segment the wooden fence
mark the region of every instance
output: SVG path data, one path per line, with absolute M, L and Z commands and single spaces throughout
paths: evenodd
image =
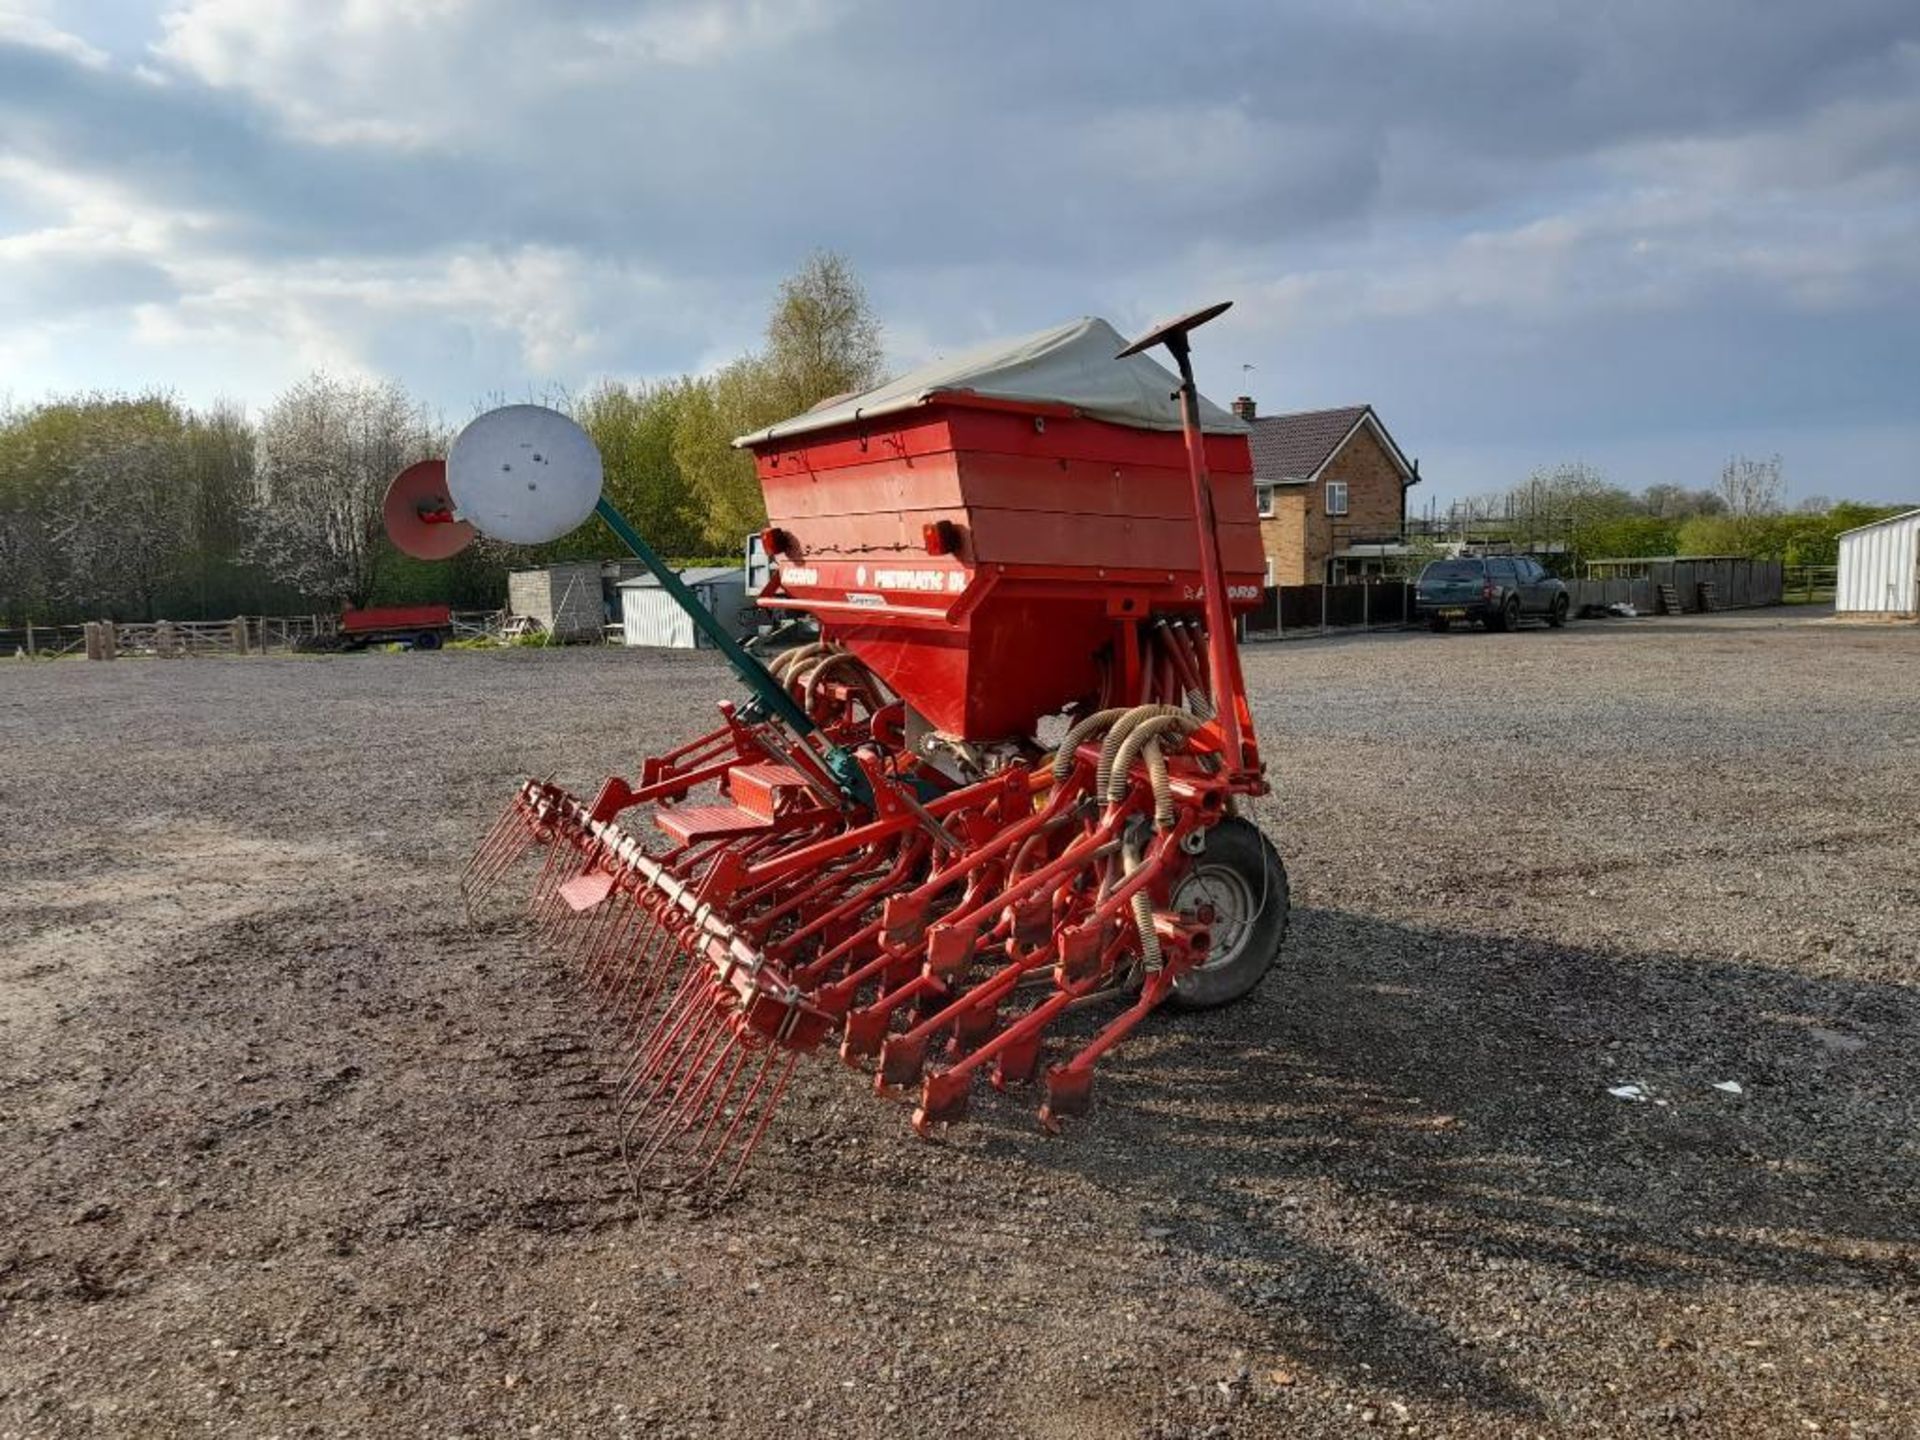
M 1834 601 L 1837 589 L 1838 565 L 1799 565 L 1785 567 L 1783 575 L 1783 602 L 1809 604 Z
M 85 648 L 87 627 L 83 625 L 30 625 L 22 627 L 0 627 L 0 657 L 24 656 L 30 658 L 47 658 L 82 652 Z
M 241 616 L 219 621 L 88 622 L 84 624 L 0 627 L 0 658 L 46 658 L 83 654 L 90 659 L 112 659 L 124 656 L 171 658 L 255 655 L 296 651 L 318 637 L 330 637 L 338 632 L 338 616 L 319 614 L 294 616 Z M 502 641 L 507 611 L 452 611 L 452 638 Z
M 220 621 L 91 622 L 61 629 L 76 632 L 77 640 L 60 653 L 84 653 L 88 659 L 110 660 L 123 656 L 182 658 L 213 656 L 240 656 L 295 651 L 306 641 L 335 633 L 339 621 L 332 615 L 301 616 L 242 616 Z
M 1632 573 L 1600 579 L 1577 579 L 1567 581 L 1575 615 L 1585 606 L 1603 607 L 1623 602 L 1644 614 L 1673 613 L 1668 597 L 1681 613 L 1778 605 L 1785 600 L 1783 567 L 1778 561 L 1731 559 L 1723 560 L 1655 560 L 1636 567 Z

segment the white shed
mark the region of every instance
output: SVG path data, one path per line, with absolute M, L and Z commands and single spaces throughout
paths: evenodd
M 620 582 L 623 640 L 626 645 L 671 648 L 706 647 L 709 643 L 696 629 L 692 620 L 649 573 Z M 751 605 L 746 593 L 745 571 L 740 567 L 695 567 L 679 572 L 681 579 L 732 635 L 740 636 L 746 628 Z
M 1844 532 L 1838 538 L 1838 566 L 1835 607 L 1837 615 L 1888 618 L 1920 618 L 1920 508 Z

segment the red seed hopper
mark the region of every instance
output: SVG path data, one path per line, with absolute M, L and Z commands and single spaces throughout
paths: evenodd
M 1002 1088 L 1037 1082 L 1045 1126 L 1088 1108 L 1095 1062 L 1160 1004 L 1218 1005 L 1247 993 L 1272 965 L 1287 927 L 1287 880 L 1277 854 L 1236 803 L 1266 791 L 1230 622 L 1258 597 L 1262 563 L 1245 426 L 1199 399 L 1187 360 L 1188 333 L 1225 306 L 1176 321 L 1129 346 L 1102 321 L 1082 321 L 939 364 L 748 437 L 768 504 L 765 544 L 777 567 L 761 604 L 813 616 L 819 636 L 762 664 L 725 636 L 604 499 L 595 505 L 734 662 L 749 694 L 721 705 L 713 730 L 580 798 L 550 783 L 528 781 L 473 859 L 466 888 L 490 888 L 529 849 L 544 853 L 531 907 L 537 924 L 570 954 L 609 1022 L 625 1140 L 641 1166 L 678 1154 L 689 1177 L 736 1177 L 770 1122 L 798 1055 L 826 1046 L 912 1099 L 919 1131 L 962 1117 L 977 1075 Z M 406 518 L 407 533 L 492 513 L 522 534 L 571 529 L 599 488 L 572 474 L 543 412 L 484 416 L 454 445 L 443 510 Z M 1141 352 L 1165 345 L 1177 376 Z

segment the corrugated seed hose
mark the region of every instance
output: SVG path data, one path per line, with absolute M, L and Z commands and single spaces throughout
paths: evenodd
M 1131 896 L 1132 915 L 1140 939 L 1142 968 L 1147 971 L 1156 971 L 1161 968 L 1163 959 L 1162 950 L 1153 919 L 1153 905 L 1146 886 L 1142 887 Z M 1130 843 L 1122 850 L 1123 873 L 1130 877 L 1144 862 L 1136 844 Z
M 1172 717 L 1197 726 L 1199 722 L 1185 708 L 1152 704 L 1131 707 L 1116 721 L 1108 732 L 1103 743 L 1096 775 L 1095 794 L 1103 798 L 1108 794 L 1116 756 L 1127 737 L 1140 725 L 1158 719 Z
M 1053 776 L 1056 783 L 1064 782 L 1070 776 L 1078 746 L 1092 735 L 1128 713 L 1127 707 L 1115 707 L 1096 712 L 1084 718 L 1072 727 L 1060 743 L 1053 761 Z
M 1168 707 L 1157 707 L 1161 712 L 1134 725 L 1123 738 L 1114 756 L 1103 799 L 1113 804 L 1124 798 L 1132 762 L 1144 754 L 1146 745 L 1154 744 L 1155 755 L 1147 764 L 1155 800 L 1155 818 L 1158 829 L 1169 829 L 1174 822 L 1174 806 L 1157 737 L 1172 731 L 1180 742 L 1204 723 L 1190 713 Z M 1156 771 L 1154 760 L 1160 761 Z

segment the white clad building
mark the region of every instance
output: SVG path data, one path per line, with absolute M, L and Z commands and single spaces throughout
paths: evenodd
M 1920 619 L 1920 508 L 1841 533 L 1838 540 L 1838 567 L 1835 606 L 1839 616 Z

